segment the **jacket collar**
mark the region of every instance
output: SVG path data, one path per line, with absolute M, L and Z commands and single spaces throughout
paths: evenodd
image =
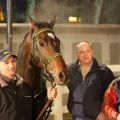
M 16 73 L 16 78 L 15 79 L 11 79 L 5 76 L 0 73 L 0 86 L 3 87 L 9 86 L 9 84 L 11 81 L 15 81 L 16 83 L 16 85 L 18 85 L 22 83 L 23 82 L 23 78 L 21 77 L 17 74 Z
M 99 65 L 96 59 L 94 57 L 93 59 L 93 63 L 92 64 L 91 71 L 95 71 L 100 69 Z M 80 64 L 79 61 L 80 60 L 76 60 L 73 65 L 73 67 L 79 71 Z

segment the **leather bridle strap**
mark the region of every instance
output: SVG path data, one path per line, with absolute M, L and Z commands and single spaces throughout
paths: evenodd
M 61 54 L 59 53 L 55 53 L 55 54 L 51 56 L 46 59 L 44 58 L 39 49 L 40 49 L 40 46 L 36 39 L 37 35 L 38 35 L 43 32 L 48 31 L 52 31 L 52 29 L 46 28 L 42 28 L 44 29 L 40 29 L 37 33 L 33 33 L 32 40 L 33 41 L 32 48 L 32 52 L 35 57 L 38 57 L 41 63 L 46 67 L 47 67 L 50 62 L 54 59 L 59 56 L 61 56 Z M 35 56 L 35 55 L 36 55 L 37 56 Z

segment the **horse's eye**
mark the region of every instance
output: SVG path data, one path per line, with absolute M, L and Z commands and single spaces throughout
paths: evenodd
M 40 46 L 43 47 L 44 45 L 44 43 L 43 42 L 39 42 Z

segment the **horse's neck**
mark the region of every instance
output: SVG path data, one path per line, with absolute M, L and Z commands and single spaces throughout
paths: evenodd
M 39 69 L 36 67 L 31 67 L 31 68 L 27 70 L 26 74 L 24 74 L 24 76 L 26 80 L 26 83 L 27 81 L 29 85 L 33 87 L 33 89 L 37 89 L 40 88 L 40 78 L 41 80 L 40 73 L 40 69 Z
M 22 43 L 20 46 L 18 56 L 17 66 L 17 70 L 18 74 L 22 76 L 25 82 L 26 82 L 31 86 L 36 88 L 39 84 L 39 80 L 37 80 L 41 78 L 38 77 L 38 73 L 39 71 L 37 67 L 33 66 L 30 64 L 31 60 L 31 56 L 32 58 L 31 54 L 32 44 L 32 40 L 30 39 L 30 35 L 28 34 L 26 38 Z
M 40 88 L 40 78 L 41 80 L 40 74 L 40 70 L 36 67 L 28 66 L 24 67 L 24 66 L 20 69 L 22 70 L 19 70 L 18 74 L 19 74 L 23 77 L 24 81 L 30 85 L 33 89 L 37 89 Z

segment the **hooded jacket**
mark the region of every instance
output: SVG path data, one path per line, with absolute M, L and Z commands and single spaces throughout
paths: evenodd
M 23 83 L 23 79 L 20 76 L 16 74 L 16 78 L 15 80 L 11 80 L 5 76 L 4 77 L 1 73 L 0 76 L 0 120 L 32 120 L 32 97 L 31 90 L 28 85 L 24 82 Z
M 96 119 L 98 115 L 102 110 L 102 105 L 104 93 L 110 83 L 114 78 L 114 76 L 112 72 L 107 66 L 103 65 L 99 65 L 97 61 L 93 57 L 93 62 L 90 70 L 85 77 L 83 81 L 83 78 L 80 69 L 79 60 L 78 60 L 74 63 L 70 65 L 69 70 L 70 76 L 70 80 L 68 84 L 69 92 L 68 105 L 68 109 L 73 116 L 78 117 L 87 117 L 92 119 Z

